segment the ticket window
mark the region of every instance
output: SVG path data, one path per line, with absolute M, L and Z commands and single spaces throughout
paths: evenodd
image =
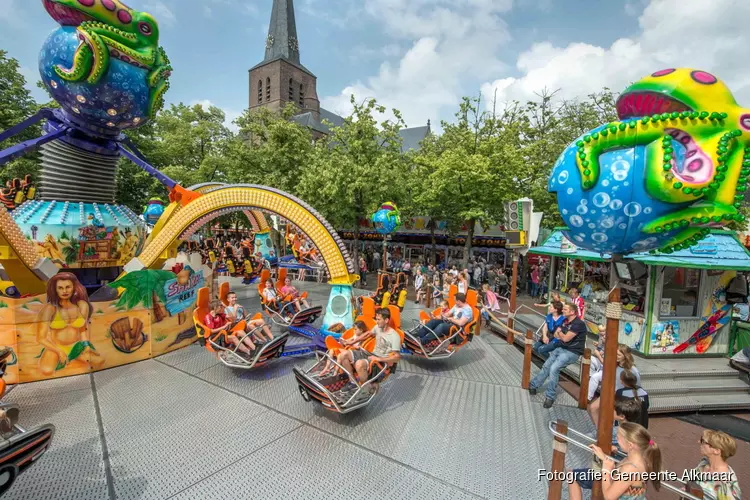
M 672 267 L 666 267 L 664 271 L 661 303 L 659 304 L 661 317 L 691 318 L 695 318 L 699 316 L 698 304 L 698 299 L 702 276 L 701 270 L 695 269 Z

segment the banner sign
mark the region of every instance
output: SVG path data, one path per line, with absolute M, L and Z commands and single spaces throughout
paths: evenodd
M 189 267 L 185 267 L 175 278 L 166 282 L 164 286 L 164 291 L 166 299 L 166 307 L 171 316 L 184 311 L 194 304 L 197 296 L 197 290 L 204 286 L 204 282 L 203 271 L 196 273 Z

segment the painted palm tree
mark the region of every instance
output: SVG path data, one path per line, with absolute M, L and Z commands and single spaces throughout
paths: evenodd
M 75 263 L 78 259 L 78 255 L 80 248 L 80 243 L 76 240 L 68 240 L 62 248 L 62 253 L 66 263 L 69 266 Z M 62 236 L 60 241 L 62 244 Z
M 169 315 L 165 307 L 166 299 L 164 288 L 166 282 L 175 278 L 175 274 L 170 271 L 145 269 L 129 273 L 109 285 L 113 289 L 121 288 L 125 289 L 115 306 L 132 309 L 140 305 L 153 309 L 155 322 L 160 322 Z

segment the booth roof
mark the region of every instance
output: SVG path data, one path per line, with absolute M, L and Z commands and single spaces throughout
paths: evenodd
M 677 251 L 671 254 L 656 254 L 642 253 L 627 255 L 628 258 L 650 265 L 704 269 L 732 270 L 745 271 L 750 270 L 750 253 L 739 241 L 735 233 L 728 231 L 713 230 L 711 234 L 689 249 Z M 597 253 L 577 248 L 575 252 L 565 253 L 560 251 L 564 228 L 557 228 L 542 245 L 530 249 L 530 253 L 570 258 L 582 260 L 609 261 L 612 257 L 607 254 L 602 255 Z
M 715 231 L 692 247 L 669 254 L 653 254 L 643 253 L 629 256 L 634 260 L 650 265 L 661 265 L 673 267 L 682 267 L 689 268 L 746 271 L 750 270 L 750 253 L 740 242 L 735 233 L 728 231 Z
M 607 262 L 611 260 L 610 254 L 601 254 L 575 247 L 575 251 L 565 253 L 561 252 L 561 244 L 564 237 L 562 231 L 566 228 L 556 228 L 548 238 L 541 245 L 530 249 L 529 253 L 570 258 L 587 261 L 600 261 Z

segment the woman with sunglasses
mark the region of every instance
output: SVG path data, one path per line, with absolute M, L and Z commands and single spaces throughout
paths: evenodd
M 700 442 L 700 450 L 703 457 L 696 468 L 701 474 L 697 484 L 703 489 L 704 493 L 720 500 L 741 500 L 741 492 L 737 478 L 732 468 L 728 465 L 727 460 L 736 454 L 736 444 L 733 438 L 722 431 L 704 430 Z

